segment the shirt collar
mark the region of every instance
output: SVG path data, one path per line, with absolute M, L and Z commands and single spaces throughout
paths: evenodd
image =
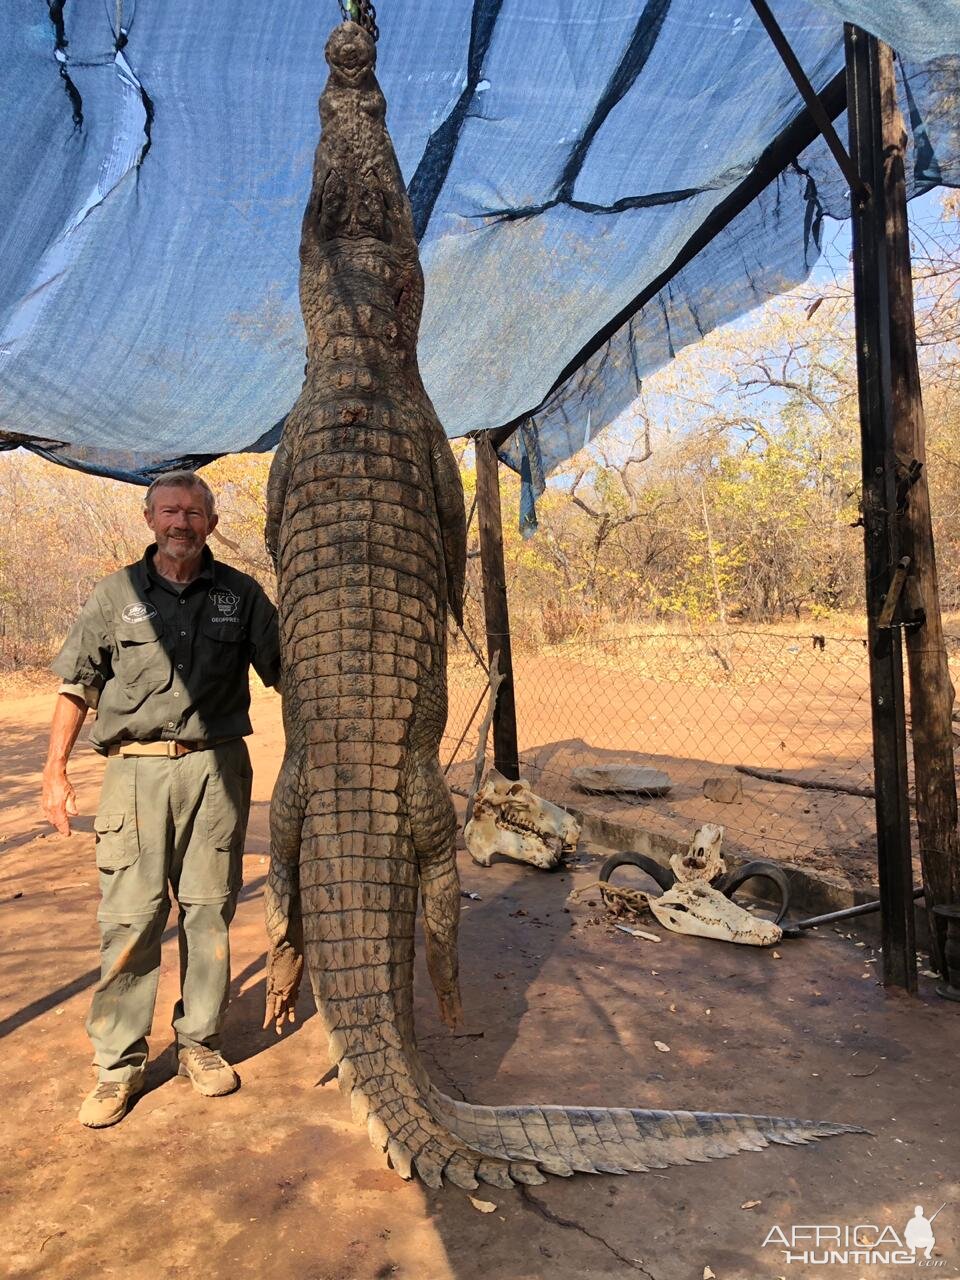
M 160 586 L 165 589 L 174 589 L 171 584 L 156 572 L 154 561 L 157 550 L 157 544 L 153 543 L 146 548 L 142 559 L 136 566 L 141 588 L 148 591 L 153 586 Z M 215 587 L 217 583 L 216 562 L 208 545 L 203 547 L 200 572 L 195 580 L 187 585 L 192 588 L 199 582 L 208 582 Z

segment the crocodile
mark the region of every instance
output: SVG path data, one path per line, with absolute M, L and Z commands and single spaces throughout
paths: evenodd
M 335 28 L 327 43 L 328 78 L 320 99 L 321 133 L 302 227 L 300 297 L 308 343 L 304 386 L 285 426 L 268 481 L 266 539 L 278 576 L 286 750 L 271 804 L 271 859 L 265 891 L 269 953 L 265 1027 L 291 1022 L 305 961 L 334 1069 L 356 1119 L 402 1178 L 418 1175 L 430 1187 L 539 1184 L 550 1174 L 642 1171 L 854 1131 L 852 1126 L 749 1115 L 546 1105 L 490 1108 L 451 1098 L 432 1085 L 417 1051 L 413 1009 L 413 973 L 418 889 L 428 969 L 444 1021 L 453 1027 L 461 1020 L 457 944 L 460 895 L 455 853 L 457 821 L 437 757 L 446 717 L 446 639 L 448 612 L 462 624 L 466 535 L 462 486 L 452 450 L 421 381 L 416 351 L 424 288 L 409 202 L 385 123 L 385 100 L 375 77 L 375 42 L 359 23 L 347 22 Z

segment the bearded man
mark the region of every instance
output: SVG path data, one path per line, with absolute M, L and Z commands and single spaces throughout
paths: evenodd
M 180 1071 L 203 1096 L 220 1096 L 236 1090 L 240 1079 L 220 1051 L 220 1032 L 228 1001 L 230 966 L 228 930 L 238 901 L 252 774 L 245 736 L 250 734 L 248 673 L 251 663 L 266 686 L 279 680 L 279 640 L 275 608 L 255 579 L 213 558 L 206 544 L 218 521 L 214 496 L 206 482 L 190 471 L 162 474 L 146 492 L 144 516 L 156 539 L 140 560 L 97 583 L 52 667 L 62 680 L 54 711 L 42 796 L 43 811 L 60 834 L 68 835 L 77 802 L 66 772 L 70 754 L 90 707 L 97 712 L 89 743 L 108 760 L 94 824 L 100 885 L 101 971 L 86 1026 L 94 1048 L 98 1083 L 79 1108 L 80 1123 L 98 1129 L 118 1122 L 142 1087 L 160 967 L 161 939 L 170 908 L 168 883 L 178 901 L 181 995 L 172 1016 Z

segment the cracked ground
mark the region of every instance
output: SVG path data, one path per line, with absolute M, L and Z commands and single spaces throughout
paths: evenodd
M 882 992 L 870 933 L 822 931 L 772 952 L 662 934 L 658 944 L 635 940 L 600 923 L 590 892 L 569 903 L 570 890 L 593 882 L 599 863 L 586 849 L 570 871 L 552 875 L 500 861 L 488 870 L 459 855 L 464 887 L 482 898 L 464 902 L 460 958 L 467 1026 L 454 1037 L 440 1025 L 422 967 L 418 972 L 418 1026 L 426 1066 L 441 1089 L 485 1104 L 531 1101 L 745 1111 L 844 1121 L 873 1131 L 641 1175 L 555 1178 L 536 1188 L 478 1189 L 484 1213 L 457 1187 L 435 1192 L 391 1174 L 354 1123 L 335 1083 L 321 1083 L 328 1069 L 320 1029 L 304 994 L 295 1031 L 282 1039 L 260 1030 L 264 995 L 262 903 L 269 793 L 282 749 L 278 701 L 265 692 L 255 699 L 255 789 L 242 900 L 232 933 L 234 983 L 224 1042 L 244 1081 L 232 1097 L 202 1100 L 174 1076 L 169 1019 L 177 984 L 176 941 L 168 927 L 147 1090 L 120 1125 L 96 1134 L 77 1125 L 75 1110 L 92 1081 L 83 1023 L 96 971 L 95 887 L 92 825 L 102 761 L 81 744 L 72 770 L 82 815 L 70 840 L 45 834 L 35 806 L 52 697 L 36 695 L 0 702 L 0 906 L 5 943 L 0 1003 L 5 1099 L 2 1170 L 5 1275 L 63 1280 L 124 1276 L 125 1280 L 262 1280 L 521 1280 L 641 1276 L 659 1280 L 702 1280 L 705 1266 L 720 1280 L 821 1276 L 868 1280 L 914 1269 L 794 1264 L 763 1242 L 774 1225 L 862 1223 L 902 1230 L 915 1204 L 944 1208 L 935 1222 L 937 1244 L 923 1274 L 960 1276 L 960 1190 L 958 1168 L 960 1008 L 938 999 L 924 977 L 916 1001 Z

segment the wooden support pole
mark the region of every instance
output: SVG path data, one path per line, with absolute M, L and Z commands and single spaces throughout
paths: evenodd
M 915 992 L 917 986 L 907 773 L 905 713 L 900 630 L 876 626 L 900 554 L 896 538 L 896 487 L 891 382 L 889 304 L 884 208 L 879 51 L 877 39 L 849 23 L 845 27 L 847 90 L 850 155 L 870 194 L 866 199 L 852 194 L 853 268 L 862 462 L 862 485 L 868 634 L 884 984 Z
M 495 447 L 489 433 L 483 432 L 475 438 L 477 485 L 477 508 L 479 525 L 483 591 L 488 657 L 491 662 L 495 653 L 499 652 L 499 670 L 503 677 L 495 706 L 493 723 L 494 767 L 505 777 L 516 780 L 519 776 L 519 763 L 511 646 L 502 529 L 499 477 L 499 464 Z
M 900 552 L 911 561 L 900 616 L 904 624 L 909 675 L 912 741 L 916 795 L 916 813 L 933 967 L 943 974 L 947 919 L 933 914 L 934 905 L 960 904 L 960 844 L 957 794 L 951 717 L 954 695 L 943 636 L 925 454 L 925 425 L 917 354 L 904 161 L 907 137 L 897 102 L 893 51 L 881 42 L 879 60 L 884 166 L 884 192 L 890 327 L 893 438 L 898 474 Z

